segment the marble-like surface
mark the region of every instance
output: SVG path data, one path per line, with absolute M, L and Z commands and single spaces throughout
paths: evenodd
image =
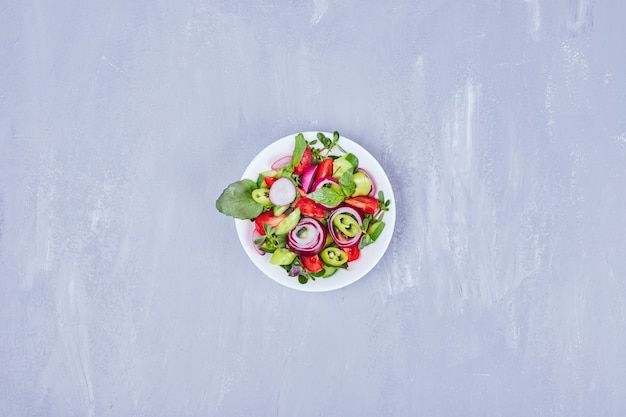
M 0 416 L 623 416 L 626 411 L 626 59 L 624 52 L 626 2 L 612 0 L 333 1 L 57 1 L 25 0 L 0 4 Z M 286 289 L 262 275 L 244 255 L 231 220 L 215 211 L 214 201 L 227 184 L 237 179 L 256 153 L 277 138 L 302 130 L 337 130 L 365 146 L 386 168 L 395 191 L 398 217 L 394 239 L 381 263 L 359 282 L 338 291 L 314 294 Z

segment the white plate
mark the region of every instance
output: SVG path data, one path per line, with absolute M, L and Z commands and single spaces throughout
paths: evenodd
M 283 285 L 290 288 L 303 291 L 316 292 L 328 291 L 341 288 L 355 282 L 367 274 L 382 258 L 390 242 L 394 230 L 396 214 L 396 203 L 390 182 L 382 167 L 371 154 L 358 144 L 342 135 L 338 144 L 345 150 L 356 155 L 359 160 L 359 166 L 368 172 L 376 185 L 377 189 L 383 191 L 386 199 L 391 201 L 389 211 L 384 214 L 385 228 L 377 240 L 363 249 L 359 259 L 350 263 L 348 269 L 339 269 L 332 277 L 311 279 L 305 284 L 300 284 L 297 277 L 290 277 L 283 268 L 269 263 L 270 255 L 260 255 L 256 250 L 253 243 L 254 221 L 235 219 L 236 230 L 243 247 L 248 256 L 257 267 L 270 278 Z M 276 141 L 265 148 L 252 160 L 242 175 L 242 179 L 250 179 L 256 182 L 259 173 L 270 169 L 271 164 L 281 157 L 293 154 L 296 134 L 292 134 Z M 303 132 L 305 138 L 309 141 L 316 139 L 318 132 Z M 324 132 L 328 138 L 332 138 L 333 134 Z M 340 155 L 343 153 L 333 151 L 333 154 Z

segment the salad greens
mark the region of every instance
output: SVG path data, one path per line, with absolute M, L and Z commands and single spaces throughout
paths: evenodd
M 229 185 L 222 193 L 216 202 L 216 207 L 218 211 L 226 215 L 239 219 L 253 219 L 263 212 L 264 206 L 253 199 L 253 194 L 257 187 L 254 181 L 247 179 L 243 179 Z
M 292 156 L 281 158 L 282 164 L 273 163 L 272 168 L 259 174 L 257 180 L 244 179 L 230 184 L 216 200 L 216 209 L 226 215 L 239 219 L 253 221 L 255 228 L 253 243 L 260 255 L 271 254 L 269 262 L 286 270 L 289 276 L 295 277 L 302 285 L 317 278 L 328 278 L 341 269 L 348 269 L 350 264 L 360 258 L 362 249 L 375 242 L 383 232 L 385 225 L 383 218 L 391 203 L 377 187 L 369 174 L 359 166 L 359 160 L 357 156 L 344 150 L 341 146 L 339 133 L 334 131 L 332 139 L 320 132 L 314 140 L 308 141 L 301 132 L 296 136 Z M 335 149 L 343 154 L 338 156 Z
M 316 202 L 323 204 L 327 206 L 336 206 L 344 200 L 345 196 L 342 192 L 329 188 L 322 187 L 308 194 L 308 198 L 310 198 Z

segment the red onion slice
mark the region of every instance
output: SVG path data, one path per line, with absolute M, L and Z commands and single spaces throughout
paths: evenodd
M 329 217 L 328 222 L 328 226 L 329 232 L 334 242 L 340 247 L 352 247 L 357 246 L 363 234 L 361 230 L 355 237 L 347 237 L 337 230 L 333 223 L 334 218 L 338 215 L 343 214 L 347 214 L 353 216 L 361 228 L 363 219 L 361 213 L 352 207 L 344 206 L 333 211 Z
M 263 256 L 264 255 L 267 253 L 259 248 L 264 243 L 256 244 L 254 242 L 255 240 L 262 236 L 256 229 L 253 229 L 252 238 L 252 243 L 257 253 Z
M 317 190 L 325 186 L 330 184 L 331 186 L 334 185 L 338 186 L 339 185 L 339 181 L 335 178 L 331 177 L 322 177 L 315 181 L 312 186 L 311 189 L 312 192 Z M 334 206 L 330 206 L 322 203 L 321 202 L 317 202 L 318 204 L 326 209 L 333 209 L 337 207 L 340 203 Z
M 302 218 L 294 229 L 287 234 L 287 244 L 290 249 L 298 255 L 307 256 L 312 256 L 321 252 L 326 242 L 326 230 L 320 222 L 312 218 L 306 217 Z
M 291 162 L 292 157 L 291 155 L 287 155 L 287 156 L 282 157 L 277 160 L 273 163 L 272 162 L 271 168 L 272 170 L 276 170 L 284 168 L 288 166 Z
M 311 191 L 315 191 L 320 188 L 326 185 L 331 184 L 337 185 L 340 183 L 339 182 L 336 178 L 332 177 L 324 177 L 320 178 L 314 182 L 311 188 Z
M 316 165 L 312 165 L 305 169 L 305 170 L 302 175 L 301 179 L 302 187 L 305 193 L 307 193 L 311 190 L 311 186 L 316 173 L 318 168 L 318 167 L 317 163 Z

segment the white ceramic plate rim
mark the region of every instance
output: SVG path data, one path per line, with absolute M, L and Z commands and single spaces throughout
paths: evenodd
M 366 150 L 354 141 L 342 136 L 339 141 L 339 145 L 345 150 L 356 155 L 359 160 L 359 166 L 367 171 L 373 179 L 378 190 L 383 190 L 386 199 L 391 201 L 390 209 L 384 216 L 385 228 L 380 237 L 372 244 L 364 248 L 359 259 L 351 263 L 347 270 L 339 270 L 329 278 L 318 278 L 305 284 L 299 284 L 297 277 L 290 277 L 284 269 L 276 265 L 269 264 L 269 255 L 261 256 L 254 247 L 253 242 L 254 223 L 252 221 L 235 219 L 235 225 L 239 239 L 247 255 L 258 268 L 267 276 L 278 283 L 293 289 L 310 292 L 323 292 L 342 288 L 359 280 L 374 268 L 382 258 L 389 245 L 394 231 L 396 215 L 396 203 L 390 181 L 379 162 Z M 257 180 L 259 173 L 270 169 L 272 163 L 281 157 L 292 154 L 297 134 L 291 134 L 274 142 L 261 151 L 250 163 L 242 175 L 242 179 Z M 318 132 L 302 132 L 308 142 L 316 139 Z M 324 132 L 328 137 L 332 137 L 332 133 Z M 333 151 L 333 154 L 340 155 L 343 153 Z

